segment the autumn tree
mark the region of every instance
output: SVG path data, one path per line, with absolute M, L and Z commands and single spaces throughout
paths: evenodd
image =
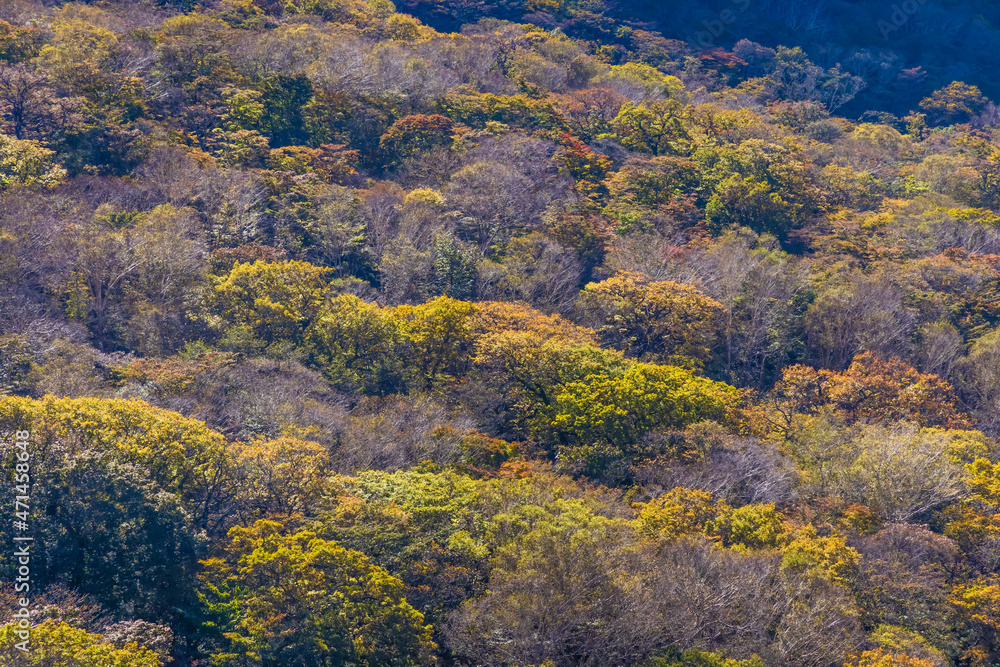
M 657 498 L 645 503 L 636 503 L 637 512 L 636 521 L 641 530 L 647 534 L 665 540 L 673 540 L 683 535 L 694 534 L 707 534 L 712 523 L 723 509 L 728 508 L 724 501 L 713 499 L 712 494 L 704 491 L 679 487 L 675 487 Z
M 369 666 L 426 664 L 434 647 L 422 615 L 405 602 L 402 582 L 371 563 L 363 554 L 319 538 L 311 531 L 284 535 L 279 523 L 261 520 L 251 526 L 231 528 L 223 555 L 203 562 L 203 598 L 210 612 L 216 615 L 224 633 L 223 648 L 214 656 L 217 662 L 236 665 L 255 659 L 268 666 L 325 663 L 352 663 Z
M 908 521 L 958 499 L 963 494 L 965 472 L 954 451 L 964 441 L 964 432 L 930 428 L 920 429 L 910 423 L 891 426 L 868 425 L 847 431 L 821 417 L 798 421 L 790 437 L 792 454 L 813 475 L 820 491 L 869 506 L 887 521 Z
M 802 356 L 801 323 L 808 296 L 805 267 L 793 256 L 774 247 L 775 239 L 767 235 L 756 236 L 744 229 L 725 233 L 702 252 L 692 253 L 687 262 L 696 277 L 691 279 L 709 296 L 717 300 L 724 307 L 720 320 L 722 330 L 719 335 L 725 346 L 717 361 L 725 379 L 738 386 L 748 386 L 762 389 L 771 386 L 785 365 Z
M 381 150 L 385 151 L 390 162 L 399 163 L 417 153 L 450 143 L 456 125 L 448 118 L 438 114 L 428 115 L 416 114 L 404 117 L 394 122 L 381 137 L 379 143 Z
M 774 143 L 758 139 L 750 139 L 734 147 L 721 147 L 707 146 L 696 151 L 693 157 L 700 165 L 703 181 L 711 193 L 706 208 L 706 216 L 712 230 L 718 233 L 729 227 L 748 227 L 757 232 L 768 232 L 782 240 L 797 222 L 815 211 L 820 199 L 818 190 L 811 179 L 799 146 Z
M 612 123 L 627 100 L 625 96 L 612 89 L 604 87 L 593 87 L 571 92 L 558 98 L 559 109 L 569 125 L 573 134 L 588 142 L 603 134 L 609 134 L 612 129 Z
M 951 602 L 959 613 L 960 627 L 966 632 L 965 649 L 962 654 L 964 658 L 986 665 L 1000 654 L 1000 624 L 997 620 L 1000 616 L 1000 584 L 995 575 L 984 575 L 954 587 Z
M 38 626 L 31 628 L 29 650 L 25 651 L 15 648 L 21 640 L 15 633 L 16 624 L 10 624 L 0 627 L 0 656 L 9 667 L 40 667 L 52 665 L 72 665 L 76 667 L 96 667 L 113 664 L 117 667 L 162 667 L 163 663 L 156 653 L 134 642 L 117 646 L 100 634 L 89 632 L 66 623 L 47 620 Z
M 637 358 L 662 361 L 690 359 L 697 363 L 703 363 L 709 357 L 716 331 L 717 321 L 723 306 L 692 287 L 668 281 L 652 281 L 638 274 L 622 274 L 604 281 L 587 285 L 581 295 L 580 306 L 588 322 L 592 322 L 605 344 L 620 349 Z
M 498 554 L 491 575 L 491 592 L 480 600 L 466 602 L 448 627 L 449 640 L 459 654 L 476 661 L 506 664 L 570 664 L 570 655 L 583 655 L 592 664 L 607 665 L 633 662 L 658 647 L 657 634 L 646 624 L 655 624 L 654 618 L 643 613 L 638 620 L 624 609 L 649 609 L 649 592 L 643 589 L 643 554 L 627 551 L 628 535 L 621 523 L 590 515 L 580 508 L 569 506 L 561 513 L 544 522 Z
M 595 331 L 582 327 L 559 315 L 550 315 L 518 303 L 484 301 L 477 303 L 477 309 L 473 317 L 474 331 L 478 339 L 506 332 L 530 332 L 536 334 L 541 341 L 556 338 L 579 344 L 596 344 Z
M 536 437 L 558 445 L 559 457 L 589 476 L 620 475 L 619 467 L 641 456 L 640 438 L 647 432 L 658 427 L 681 427 L 703 420 L 724 421 L 728 408 L 735 403 L 734 390 L 727 385 L 700 378 L 681 368 L 634 363 L 628 365 L 620 375 L 593 375 L 566 383 L 558 389 L 550 406 L 540 414 L 532 428 Z
M 610 202 L 603 212 L 617 220 L 617 233 L 647 232 L 655 230 L 667 233 L 696 224 L 702 217 L 695 204 L 700 186 L 698 164 L 687 158 L 671 157 L 658 157 L 650 159 L 632 158 L 606 182 Z
M 445 297 L 438 298 L 418 306 L 399 306 L 392 311 L 393 316 L 398 319 L 400 328 L 407 339 L 404 354 L 416 385 L 431 388 L 446 379 L 457 375 L 467 360 L 468 351 L 471 345 L 471 316 L 476 310 L 473 304 Z
M 312 263 L 334 268 L 338 277 L 353 275 L 364 278 L 370 276 L 370 251 L 365 233 L 366 222 L 363 216 L 361 199 L 356 191 L 348 187 L 307 180 L 303 183 L 293 185 L 281 199 L 279 215 L 287 245 L 300 248 Z
M 921 108 L 931 114 L 934 120 L 940 124 L 947 124 L 964 121 L 978 114 L 985 105 L 987 101 L 977 86 L 954 81 L 946 87 L 936 91 L 929 97 L 923 99 L 920 103 Z
M 11 63 L 16 63 L 29 60 L 36 55 L 41 45 L 42 39 L 41 32 L 36 26 L 19 26 L 13 25 L 6 21 L 0 21 L 0 61 L 5 61 Z
M 629 62 L 624 64 L 611 66 L 609 73 L 601 78 L 598 83 L 609 87 L 634 99 L 666 97 L 680 97 L 685 85 L 676 76 L 666 75 L 649 64 L 637 62 Z
M 551 410 L 558 393 L 566 383 L 584 379 L 591 375 L 619 374 L 627 364 L 619 351 L 607 350 L 557 334 L 542 331 L 500 330 L 477 336 L 475 343 L 475 355 L 472 360 L 485 388 L 495 395 L 494 409 L 499 412 L 502 432 L 521 437 L 529 436 L 536 424 L 544 423 L 546 411 Z
M 5 121 L 3 131 L 8 132 L 16 139 L 55 140 L 65 139 L 65 133 L 78 127 L 83 119 L 79 112 L 83 100 L 78 97 L 62 97 L 58 95 L 43 72 L 38 71 L 24 64 L 12 65 L 0 65 L 0 115 Z
M 643 436 L 643 447 L 647 450 L 649 458 L 634 465 L 632 474 L 635 480 L 651 492 L 655 489 L 668 490 L 677 486 L 711 493 L 735 507 L 751 504 L 783 502 L 794 496 L 793 486 L 801 488 L 800 471 L 786 454 L 755 438 L 734 436 L 718 423 L 704 422 L 691 425 L 682 431 L 674 429 L 656 429 Z
M 844 663 L 844 667 L 931 667 L 937 663 L 932 660 L 913 657 L 904 653 L 899 654 L 889 653 L 880 648 L 878 649 L 870 650 L 848 656 L 848 660 Z
M 865 353 L 857 356 L 849 368 L 841 373 L 799 365 L 787 367 L 772 392 L 769 407 L 772 423 L 788 425 L 792 417 L 797 413 L 813 414 L 825 406 L 836 410 L 840 418 L 848 422 L 887 424 L 902 420 L 912 421 L 924 426 L 944 426 L 962 428 L 970 426 L 967 417 L 958 410 L 957 399 L 951 386 L 937 375 L 921 373 L 900 359 L 885 359 L 871 353 Z
M 728 658 L 723 658 L 721 654 L 703 652 L 693 648 L 678 654 L 672 654 L 668 657 L 658 656 L 644 663 L 642 667 L 760 667 L 765 664 L 757 655 L 745 660 L 739 660 Z
M 58 13 L 53 23 L 53 37 L 42 49 L 39 55 L 40 62 L 57 82 L 93 104 L 123 102 L 127 105 L 136 103 L 136 80 L 120 74 L 111 64 L 120 53 L 122 44 L 114 32 L 97 24 L 101 18 L 102 11 L 94 7 L 75 12 L 69 8 Z
M 908 648 L 908 652 L 917 656 L 933 654 L 933 647 L 955 653 L 957 647 L 949 629 L 956 619 L 947 601 L 952 592 L 951 573 L 959 566 L 960 552 L 956 544 L 948 538 L 932 532 L 924 526 L 908 524 L 889 524 L 877 533 L 858 540 L 856 545 L 862 556 L 858 572 L 857 595 L 866 626 L 881 630 L 885 648 Z M 907 633 L 914 635 L 907 642 Z
M 148 354 L 154 354 L 183 347 L 183 338 L 197 328 L 194 323 L 208 289 L 206 270 L 206 245 L 203 232 L 192 209 L 179 209 L 168 204 L 157 207 L 137 220 L 133 231 L 139 244 L 135 255 L 138 266 L 128 278 L 129 291 L 132 295 L 126 333 L 122 336 L 130 348 Z
M 496 245 L 502 245 L 517 232 L 525 229 L 532 223 L 537 203 L 531 195 L 539 186 L 508 165 L 490 161 L 481 161 L 464 167 L 453 175 L 444 191 L 447 201 L 467 216 L 468 220 L 463 220 L 462 234 L 478 246 L 481 253 L 486 254 Z
M 691 108 L 675 99 L 638 104 L 625 103 L 612 122 L 616 137 L 625 147 L 638 152 L 650 153 L 656 156 L 673 155 L 686 155 L 691 151 L 692 140 L 689 129 Z
M 357 388 L 370 393 L 382 393 L 390 390 L 399 383 L 400 366 L 398 357 L 404 341 L 400 322 L 386 310 L 345 293 L 333 298 L 323 307 L 320 315 L 307 332 L 307 337 L 314 349 L 317 359 L 327 377 L 337 385 L 349 388 Z
M 976 418 L 980 428 L 989 433 L 996 433 L 998 424 L 997 415 L 997 407 L 1000 403 L 1000 375 L 997 371 L 1000 366 L 1000 334 L 995 331 L 982 336 L 972 344 L 967 356 L 958 361 L 956 372 L 957 380 L 956 384 L 965 401 L 970 407 L 970 411 Z
M 595 267 L 603 262 L 606 252 L 606 244 L 611 232 L 601 217 L 594 215 L 556 215 L 548 218 L 545 223 L 547 233 L 564 247 L 575 250 L 582 269 L 581 280 L 587 281 Z
M 262 341 L 269 343 L 281 340 L 301 342 L 304 331 L 320 314 L 327 286 L 330 269 L 298 261 L 268 263 L 258 261 L 251 264 L 238 264 L 215 285 L 211 301 L 214 308 L 229 326 L 245 328 Z
M 246 526 L 259 518 L 289 518 L 313 513 L 327 487 L 326 478 L 331 469 L 331 459 L 328 450 L 320 444 L 291 437 L 281 437 L 274 440 L 259 438 L 246 442 L 233 442 L 227 453 L 227 464 L 221 471 L 232 486 L 225 490 L 232 495 L 233 513 Z
M 0 134 L 0 191 L 13 186 L 22 186 L 39 185 L 45 187 L 53 187 L 65 178 L 66 170 L 56 164 L 54 159 L 55 153 L 34 140 L 23 140 Z
M 805 313 L 805 331 L 804 340 L 809 357 L 821 365 L 839 370 L 847 367 L 856 355 L 868 352 L 884 357 L 906 357 L 909 352 L 909 340 L 916 325 L 917 316 L 905 303 L 905 289 L 901 288 L 891 274 L 868 276 L 855 273 L 826 283 Z
M 576 182 L 578 191 L 585 196 L 593 192 L 612 166 L 612 161 L 607 156 L 597 152 L 568 133 L 564 133 L 560 138 L 563 148 L 561 152 L 555 158 L 563 163 L 564 167 Z
M 880 422 L 886 423 L 899 420 L 911 420 L 927 426 L 967 427 L 969 423 L 966 417 L 959 411 L 953 389 L 946 381 L 934 375 L 919 373 L 911 366 L 897 359 L 883 359 L 871 353 L 865 353 L 857 356 L 847 370 L 835 376 L 830 388 L 829 398 L 843 413 L 849 421 Z
M 538 231 L 512 239 L 508 244 L 507 251 L 499 261 L 488 260 L 479 265 L 479 297 L 494 300 L 524 302 L 542 310 L 566 314 L 570 312 L 578 295 L 582 270 L 577 254 Z
M 181 609 L 191 611 L 194 601 L 189 581 L 195 567 L 195 525 L 208 529 L 219 517 L 218 499 L 210 493 L 223 456 L 224 438 L 199 422 L 139 401 L 47 398 L 38 401 L 10 397 L 0 400 L 0 425 L 4 432 L 32 431 L 33 482 L 36 486 L 32 521 L 45 548 L 37 553 L 37 585 L 58 581 L 91 595 L 115 613 L 136 613 L 150 619 L 172 619 Z
M 158 26 L 157 59 L 155 71 L 175 85 L 187 88 L 195 92 L 206 79 L 200 77 L 218 76 L 217 83 L 229 83 L 234 74 L 230 57 L 222 47 L 224 35 L 229 28 L 223 21 L 205 14 L 189 13 L 171 17 Z
M 978 457 L 966 466 L 968 491 L 959 501 L 942 514 L 949 521 L 945 526 L 945 534 L 955 540 L 972 561 L 985 571 L 995 569 L 1000 562 L 1000 480 L 1000 466 L 993 464 L 986 457 Z

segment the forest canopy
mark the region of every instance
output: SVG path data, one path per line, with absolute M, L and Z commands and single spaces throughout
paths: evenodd
M 6 0 L 0 11 L 0 500 L 24 519 L 0 522 L 0 542 L 31 534 L 29 590 L 15 590 L 19 561 L 0 559 L 0 664 L 12 667 L 475 667 L 987 667 L 1000 663 L 1000 127 L 995 68 L 997 9 L 968 2 L 607 2 L 603 0 L 95 0 Z M 29 652 L 15 616 L 28 608 Z

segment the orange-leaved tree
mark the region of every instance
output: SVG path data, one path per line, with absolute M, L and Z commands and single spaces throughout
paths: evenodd
M 952 385 L 938 376 L 921 372 L 897 358 L 885 359 L 868 351 L 855 357 L 850 367 L 841 373 L 799 365 L 786 368 L 766 403 L 768 418 L 775 427 L 786 431 L 796 414 L 814 414 L 824 406 L 832 408 L 847 424 L 860 423 L 886 424 L 902 420 L 911 421 L 923 426 L 942 426 L 959 429 L 970 427 L 969 419 L 959 409 Z

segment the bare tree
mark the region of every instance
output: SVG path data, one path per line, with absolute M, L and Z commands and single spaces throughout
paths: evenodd
M 81 99 L 72 97 L 60 97 L 48 85 L 48 77 L 25 64 L 10 66 L 0 64 L 0 117 L 4 118 L 6 129 L 18 139 L 47 139 L 55 137 L 66 128 L 77 124 L 82 120 L 79 111 Z

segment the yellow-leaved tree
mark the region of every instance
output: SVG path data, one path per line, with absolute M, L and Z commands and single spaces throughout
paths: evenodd
M 66 175 L 66 170 L 54 162 L 55 152 L 45 147 L 38 141 L 14 138 L 0 133 L 0 191 L 15 186 L 41 185 L 47 187 L 53 187 L 62 181 Z
M 77 628 L 64 622 L 49 619 L 31 629 L 28 650 L 24 652 L 15 646 L 22 641 L 15 633 L 16 624 L 10 624 L 0 627 L 0 662 L 6 667 L 90 667 L 161 667 L 163 663 L 156 653 L 133 642 L 117 647 L 101 635 Z
M 668 281 L 653 281 L 640 274 L 626 273 L 600 282 L 587 285 L 581 295 L 580 306 L 601 337 L 604 344 L 624 351 L 630 356 L 647 361 L 663 361 L 686 364 L 701 365 L 709 358 L 718 327 L 717 320 L 723 310 L 722 305 L 691 286 Z
M 203 561 L 203 601 L 225 637 L 213 659 L 220 665 L 352 664 L 367 667 L 406 667 L 430 663 L 435 646 L 431 640 L 431 627 L 424 624 L 424 617 L 405 600 L 403 582 L 372 563 L 364 554 L 317 537 L 314 532 L 283 534 L 281 523 L 261 520 L 249 527 L 234 527 L 229 533 L 223 556 Z
M 216 284 L 212 300 L 213 308 L 230 328 L 242 329 L 268 344 L 283 340 L 299 343 L 303 340 L 304 332 L 320 314 L 328 286 L 331 269 L 299 261 L 271 262 L 257 261 L 251 264 L 237 264 Z
M 393 316 L 389 309 L 380 308 L 377 304 L 368 303 L 353 295 L 345 294 L 332 298 L 306 333 L 325 375 L 337 386 L 376 394 L 387 393 L 398 386 L 401 367 L 399 356 L 404 340 L 401 321 Z
M 403 305 L 391 310 L 406 338 L 405 356 L 408 369 L 416 386 L 430 389 L 448 378 L 457 376 L 466 364 L 472 344 L 473 323 L 471 318 L 477 307 L 470 303 L 443 296 L 416 306 Z
M 33 590 L 58 582 L 90 596 L 113 613 L 131 613 L 153 621 L 170 621 L 178 610 L 194 605 L 193 580 L 196 563 L 196 534 L 203 529 L 210 533 L 224 514 L 227 501 L 219 492 L 225 456 L 225 439 L 199 421 L 134 400 L 84 398 L 74 399 L 48 396 L 40 400 L 16 397 L 0 397 L 0 434 L 10 442 L 16 431 L 28 431 L 29 479 L 30 510 L 27 520 L 35 538 L 31 573 Z M 10 522 L 0 527 L 0 539 L 10 542 L 17 533 Z M 0 576 L 13 580 L 15 563 L 0 565 Z M 6 457 L 5 470 L 16 471 L 14 462 Z

